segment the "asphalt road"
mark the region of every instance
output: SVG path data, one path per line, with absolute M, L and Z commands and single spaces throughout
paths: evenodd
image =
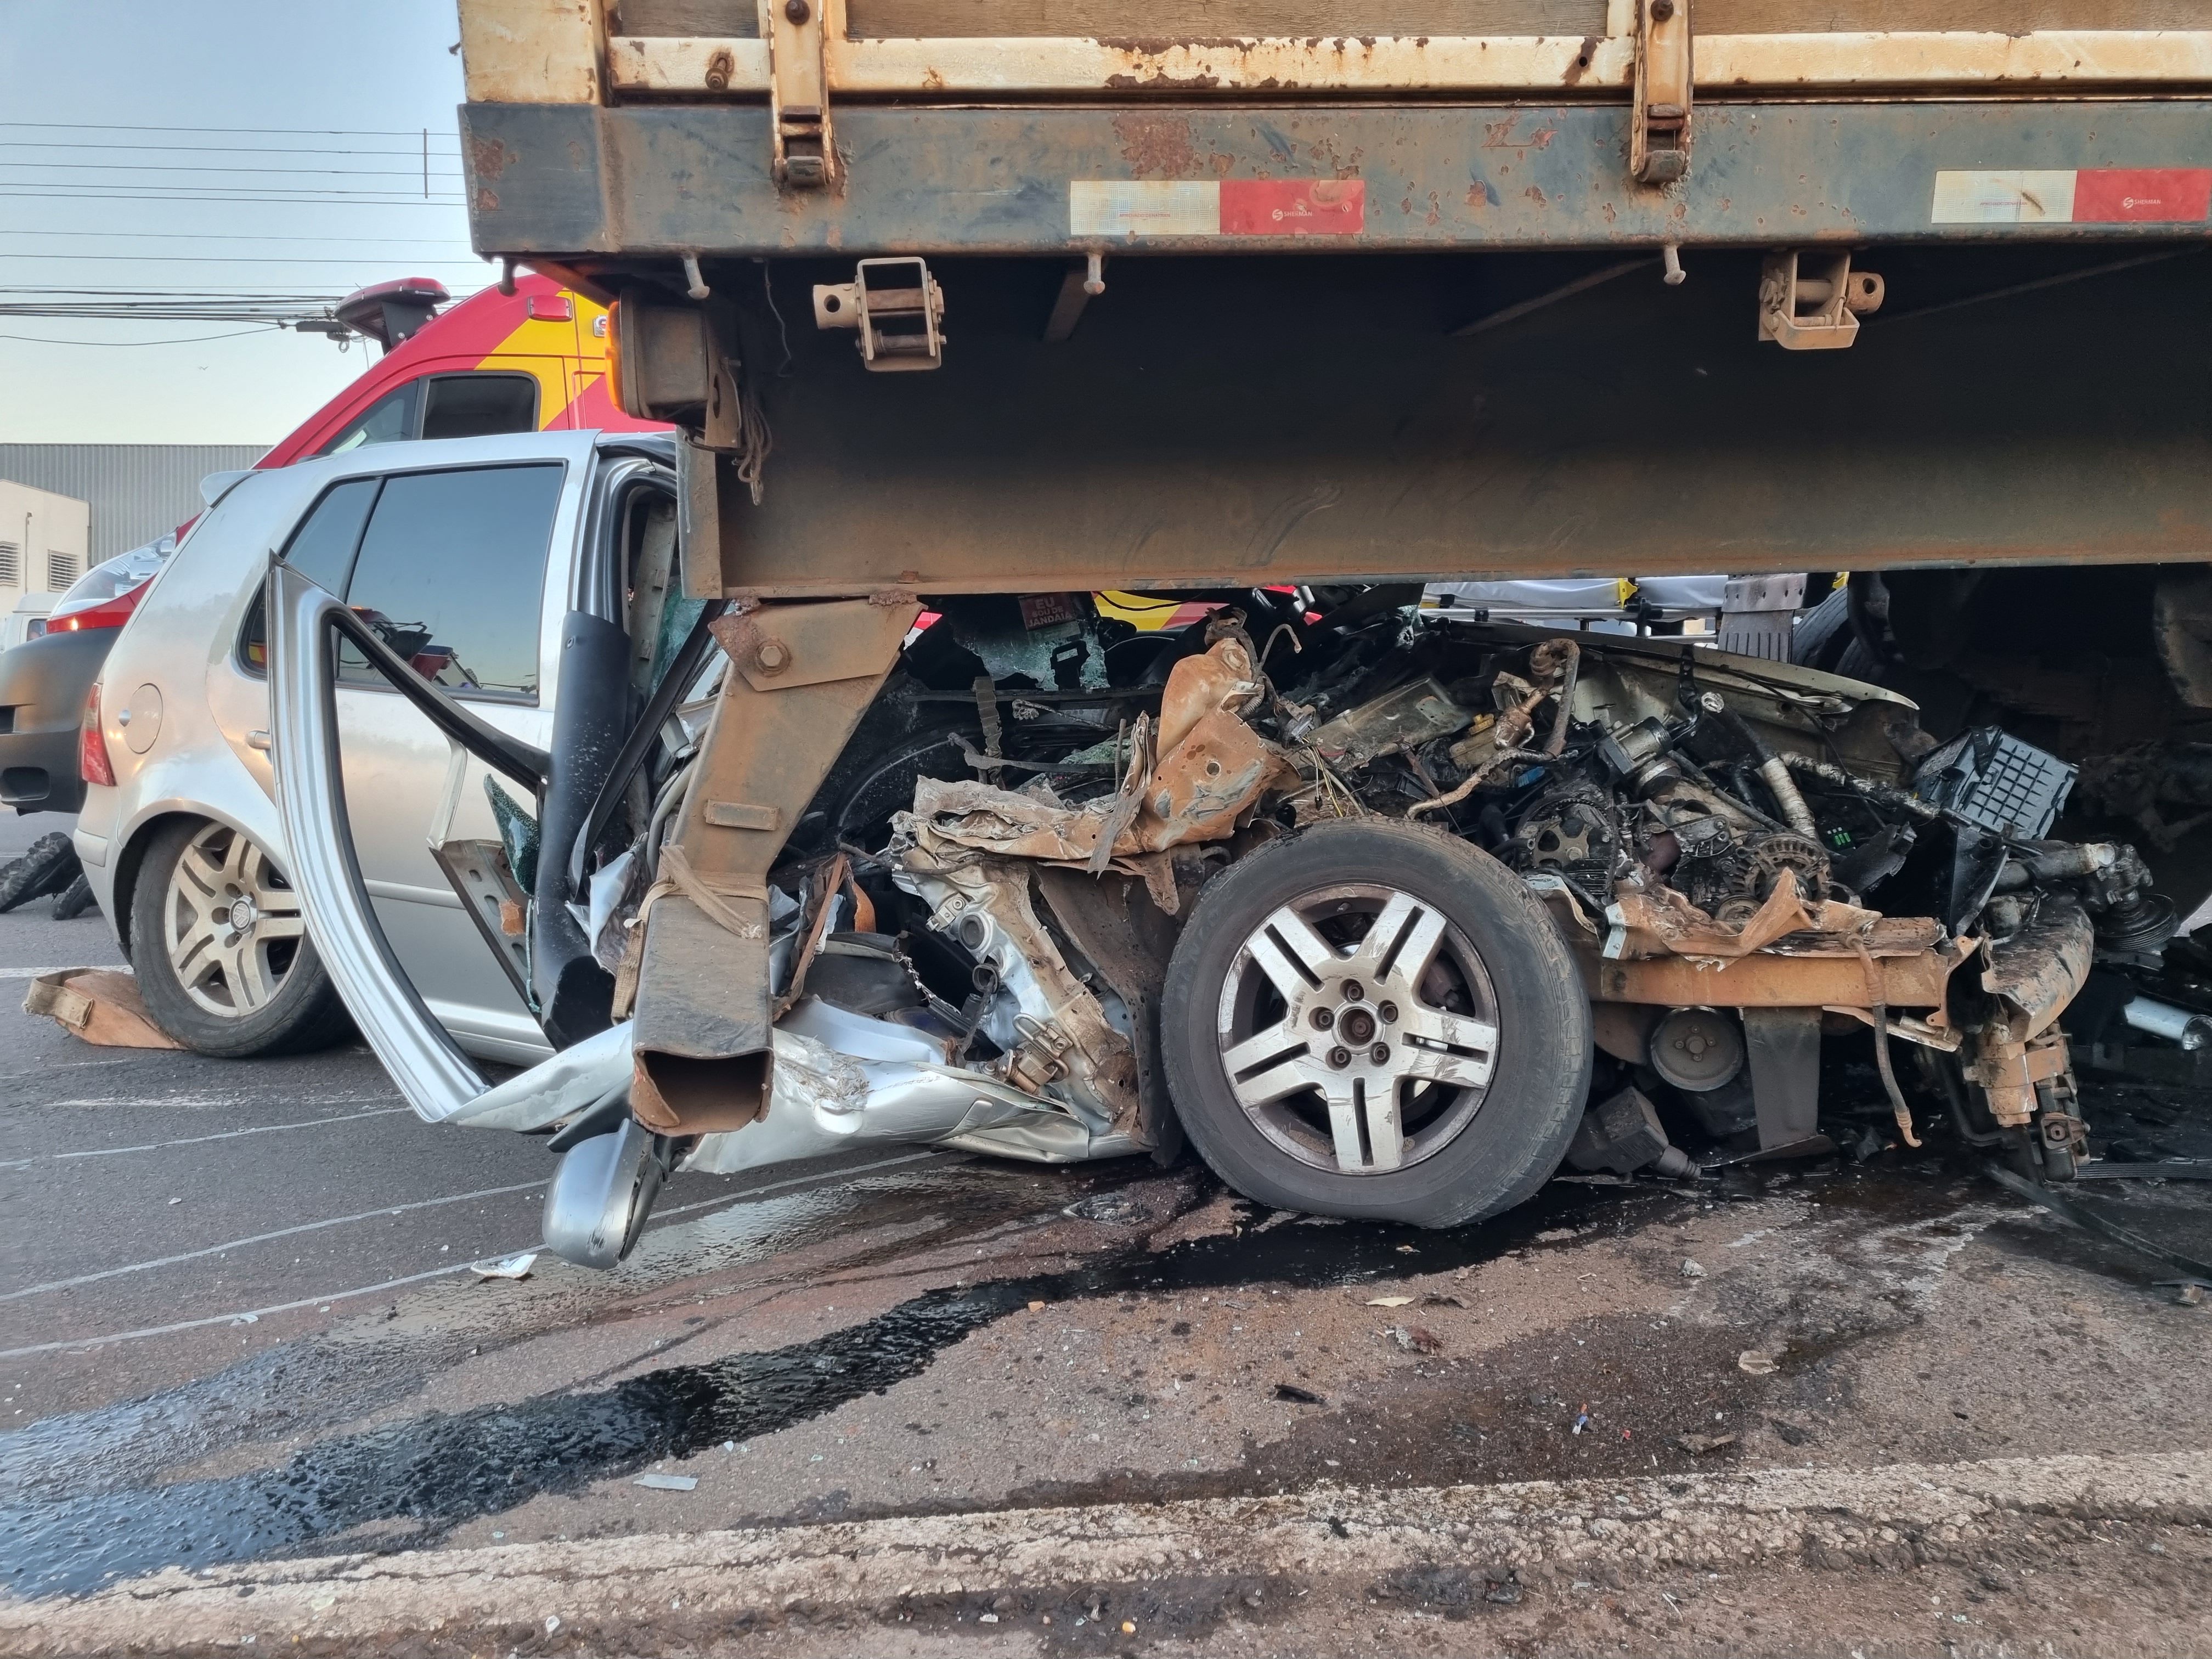
M 282 1646 L 322 1652 L 2193 1652 L 2211 1650 L 2212 1399 L 2201 1386 L 2212 1310 L 2177 1298 L 2172 1272 L 2058 1224 L 1943 1150 L 1743 1170 L 1692 1185 L 1554 1183 L 1519 1212 L 1449 1233 L 1316 1221 L 1237 1204 L 1195 1166 L 1052 1169 L 896 1148 L 736 1177 L 678 1176 L 630 1261 L 598 1274 L 540 1256 L 525 1279 L 481 1279 L 471 1267 L 532 1246 L 550 1158 L 529 1138 L 422 1125 L 362 1048 L 267 1063 L 90 1048 L 3 995 L 0 1013 L 0 1654 Z M 2166 1154 L 2212 1149 L 2212 1095 L 2126 1085 L 2090 1090 L 2091 1124 Z M 99 918 L 54 923 L 40 904 L 0 917 L 0 991 L 42 969 L 118 960 Z M 2212 1256 L 2212 1208 L 2201 1185 L 2129 1182 L 2101 1201 L 2133 1227 Z M 1866 1080 L 1834 1077 L 1831 1100 L 1881 1125 L 1888 1109 Z M 0 856 L 53 822 L 0 820 Z

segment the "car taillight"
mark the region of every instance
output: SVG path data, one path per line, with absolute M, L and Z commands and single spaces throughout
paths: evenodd
M 149 577 L 130 589 L 95 605 L 48 620 L 47 632 L 74 631 L 120 627 L 130 617 L 154 578 Z
M 116 781 L 101 724 L 100 684 L 95 681 L 89 692 L 81 729 L 79 774 L 85 782 L 115 787 Z

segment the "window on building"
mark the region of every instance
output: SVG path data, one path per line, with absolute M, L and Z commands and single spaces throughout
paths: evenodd
M 66 589 L 76 580 L 79 574 L 76 556 L 67 553 L 50 550 L 47 556 L 47 590 L 58 592 Z
M 12 543 L 0 542 L 0 586 L 20 588 L 22 580 L 21 552 L 19 546 Z
M 406 473 L 386 479 L 355 556 L 345 596 L 348 605 L 426 678 L 444 689 L 533 698 L 538 690 L 541 603 L 554 519 L 559 504 L 564 469 L 556 464 Z M 362 684 L 383 683 L 358 653 L 341 648 L 340 678 Z

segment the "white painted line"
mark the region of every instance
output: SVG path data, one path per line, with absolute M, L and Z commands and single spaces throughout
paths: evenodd
M 0 1351 L 0 1358 L 15 1358 L 51 1352 L 82 1351 L 111 1344 L 240 1322 L 306 1307 L 326 1305 L 470 1270 L 479 1263 L 495 1261 L 507 1252 L 496 1252 L 471 1261 L 382 1281 L 377 1284 L 247 1310 L 240 1310 L 106 1335 L 46 1343 Z M 733 1206 L 793 1187 L 846 1178 L 893 1166 L 953 1157 L 933 1150 L 865 1164 L 788 1179 L 722 1198 L 656 1212 L 647 1231 L 669 1217 L 718 1205 Z
M 51 1108 L 81 1107 L 205 1109 L 234 1106 L 242 1107 L 270 1106 L 297 1103 L 297 1096 L 258 1097 L 232 1095 L 76 1097 L 33 1103 Z M 392 1100 L 391 1094 L 366 1097 L 342 1097 L 302 1103 L 312 1106 L 371 1104 Z
M 340 1292 L 311 1297 L 250 1310 L 235 1311 L 105 1336 L 52 1342 L 0 1351 L 0 1358 L 12 1358 L 58 1351 L 83 1351 L 112 1343 L 258 1319 L 263 1316 L 310 1306 L 322 1306 L 469 1270 L 477 1263 L 470 1262 L 438 1268 Z M 480 1258 L 485 1263 L 498 1259 L 496 1255 Z
M 0 1303 L 155 1269 L 310 1231 L 455 1203 L 541 1188 L 550 1184 L 548 1180 L 418 1201 L 304 1224 L 171 1255 L 36 1285 L 0 1294 Z
M 21 1168 L 40 1162 L 79 1159 L 135 1153 L 191 1146 L 234 1138 L 356 1121 L 383 1115 L 408 1113 L 412 1109 L 404 1105 L 313 1120 L 259 1126 L 207 1135 L 122 1147 L 81 1150 L 1 1162 L 0 1169 Z

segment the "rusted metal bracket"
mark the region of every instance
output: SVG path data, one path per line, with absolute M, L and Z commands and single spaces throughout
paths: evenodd
M 858 346 L 866 368 L 873 373 L 932 369 L 942 367 L 944 340 L 940 327 L 945 302 L 943 291 L 921 257 L 896 257 L 860 260 L 853 283 L 817 284 L 812 292 L 817 328 L 857 330 Z
M 760 0 L 760 34 L 769 46 L 773 176 L 780 187 L 791 190 L 821 190 L 835 183 L 836 165 L 824 44 L 832 29 L 842 38 L 844 25 L 842 0 Z M 722 70 L 726 86 L 735 68 L 733 63 Z M 708 78 L 710 89 L 716 76 L 710 64 Z
M 1759 295 L 1759 337 L 1793 350 L 1844 349 L 1855 343 L 1861 315 L 1873 313 L 1881 307 L 1886 292 L 1881 276 L 1868 271 L 1852 271 L 1849 251 L 1792 250 L 1767 255 L 1763 264 Z
M 635 993 L 634 1110 L 657 1132 L 691 1133 L 741 1127 L 764 1109 L 771 1084 L 769 873 L 790 833 L 895 664 L 901 642 L 921 608 L 916 601 L 854 599 L 825 604 L 773 605 L 715 621 L 711 629 L 733 665 L 720 690 L 675 836 L 663 851 L 660 877 L 673 888 L 653 903 L 645 925 Z
M 1636 47 L 1630 158 L 1631 175 L 1639 183 L 1662 186 L 1685 177 L 1690 166 L 1694 82 L 1691 0 L 1636 0 Z

